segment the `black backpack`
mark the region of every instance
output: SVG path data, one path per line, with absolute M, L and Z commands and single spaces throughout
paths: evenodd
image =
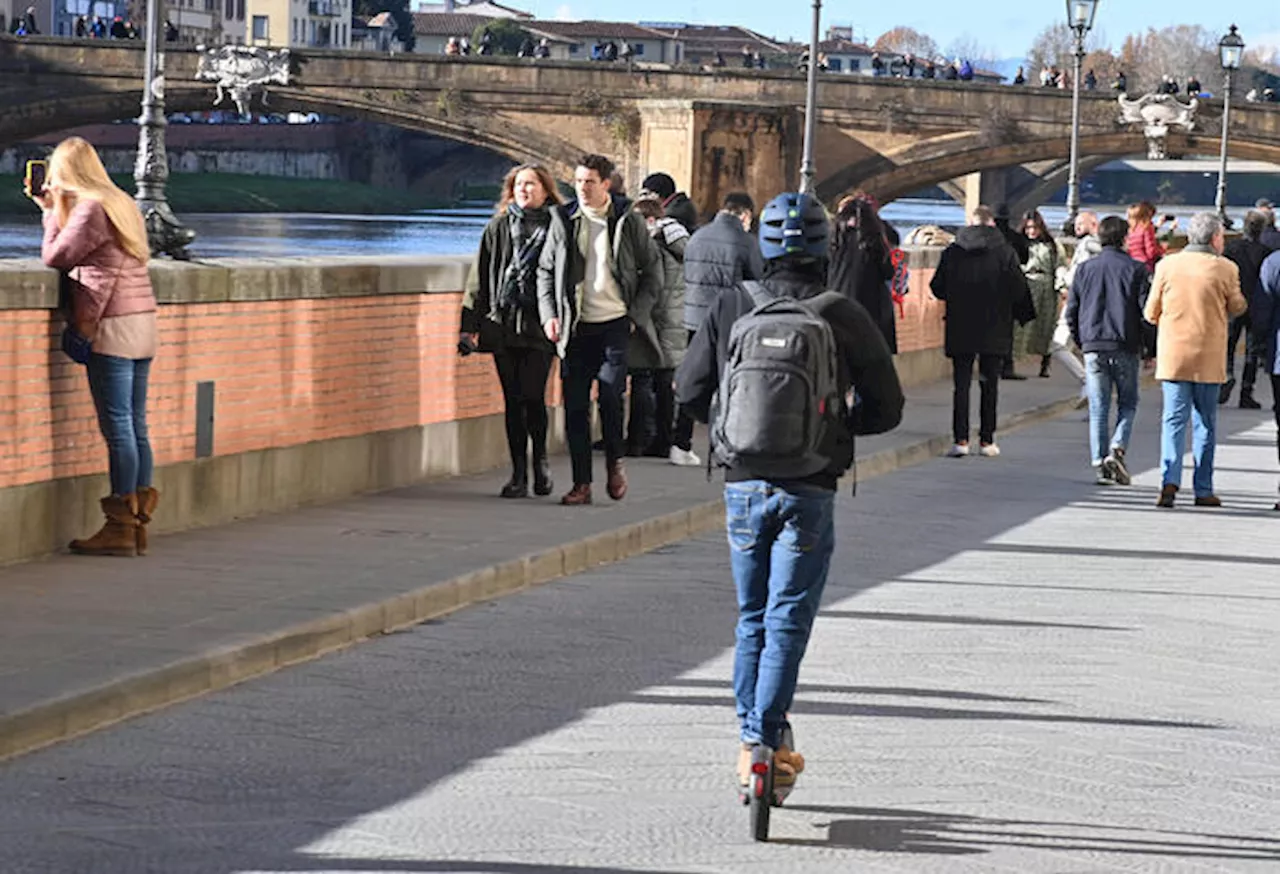
M 769 480 L 803 479 L 834 467 L 833 453 L 845 405 L 838 384 L 838 348 L 830 324 L 802 301 L 773 295 L 763 283 L 749 281 L 742 284 L 756 306 L 733 323 L 718 394 L 719 400 L 711 426 L 712 444 L 719 462 L 727 466 L 740 465 Z

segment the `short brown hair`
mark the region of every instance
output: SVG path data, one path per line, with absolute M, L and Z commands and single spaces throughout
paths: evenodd
M 659 219 L 665 217 L 665 210 L 661 201 L 656 197 L 640 197 L 635 202 L 632 210 L 648 219 Z
M 973 210 L 972 217 L 979 225 L 990 225 L 994 223 L 995 219 L 994 213 L 989 207 L 980 205 Z

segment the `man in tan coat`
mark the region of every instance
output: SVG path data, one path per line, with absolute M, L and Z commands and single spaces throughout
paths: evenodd
M 1213 493 L 1213 467 L 1216 442 L 1216 416 L 1219 389 L 1226 379 L 1225 361 L 1229 319 L 1247 310 L 1236 265 L 1222 256 L 1225 241 L 1222 223 L 1213 212 L 1194 215 L 1188 230 L 1188 246 L 1181 252 L 1164 258 L 1157 265 L 1144 315 L 1147 321 L 1159 327 L 1156 378 L 1162 381 L 1163 394 L 1162 447 L 1163 487 L 1156 506 L 1172 508 L 1180 486 L 1188 418 L 1193 424 L 1194 486 L 1195 506 L 1218 507 L 1222 502 Z

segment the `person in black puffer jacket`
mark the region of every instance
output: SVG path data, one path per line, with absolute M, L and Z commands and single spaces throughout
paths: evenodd
M 662 202 L 666 217 L 675 219 L 683 225 L 690 234 L 694 233 L 699 225 L 697 208 L 685 193 L 677 191 L 674 179 L 666 173 L 654 173 L 645 178 L 642 184 L 642 196 L 646 191 L 655 196 Z
M 1016 254 L 996 225 L 991 209 L 979 206 L 970 217 L 970 225 L 959 230 L 954 242 L 944 252 L 931 284 L 933 295 L 947 304 L 945 323 L 945 354 L 953 360 L 954 380 L 953 417 L 954 445 L 948 454 L 953 458 L 969 455 L 970 393 L 974 360 L 978 360 L 980 377 L 980 454 L 990 457 L 1000 454 L 995 442 L 999 382 L 1004 364 L 1012 352 L 1014 320 L 1026 325 L 1035 315 L 1031 294 Z
M 535 165 L 523 165 L 513 168 L 505 178 L 497 214 L 487 225 L 463 298 L 459 349 L 464 355 L 476 350 L 492 353 L 504 395 L 506 430 L 512 463 L 512 476 L 499 493 L 506 499 L 528 496 L 529 446 L 532 442 L 534 491 L 539 496 L 549 495 L 553 487 L 547 457 L 548 414 L 545 404 L 545 391 L 555 349 L 544 333 L 538 310 L 537 270 L 541 254 L 553 224 L 563 227 L 566 222 L 554 179 L 546 169 Z
M 685 251 L 684 268 L 685 291 L 684 326 L 691 340 L 704 321 L 708 311 L 724 292 L 735 290 L 743 280 L 762 279 L 764 264 L 757 239 L 749 233 L 756 207 L 748 194 L 736 192 L 727 195 L 720 211 L 712 221 L 698 230 L 689 240 Z M 692 450 L 693 419 L 681 409 L 678 416 L 670 456 L 671 463 L 680 466 L 698 466 L 702 461 Z
M 862 304 L 875 322 L 885 339 L 891 353 L 897 354 L 894 302 L 890 286 L 894 273 L 889 235 L 871 200 L 854 196 L 842 201 L 835 220 L 829 268 L 828 288 Z

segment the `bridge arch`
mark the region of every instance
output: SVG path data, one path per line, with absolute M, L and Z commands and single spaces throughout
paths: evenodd
M 841 168 L 818 185 L 818 194 L 825 202 L 834 202 L 845 193 L 861 188 L 886 203 L 918 190 L 975 172 L 1021 165 L 1039 161 L 1068 159 L 1070 152 L 1070 138 L 1046 138 L 992 144 L 979 133 L 942 137 L 924 141 L 886 155 L 878 155 Z M 1081 136 L 1080 151 L 1082 158 L 1109 158 L 1145 154 L 1146 146 L 1141 133 L 1125 132 Z M 1231 157 L 1280 163 L 1280 145 L 1235 137 L 1229 143 L 1228 152 Z M 1194 134 L 1169 134 L 1168 149 L 1173 154 L 1218 154 L 1218 138 Z
M 430 114 L 412 106 L 398 107 L 372 101 L 317 94 L 299 89 L 279 88 L 271 90 L 265 110 L 281 112 L 315 112 L 358 119 L 425 133 L 483 148 L 510 158 L 515 163 L 542 163 L 559 179 L 570 180 L 578 158 L 591 149 L 498 115 L 437 112 Z M 38 136 L 87 125 L 111 122 L 137 116 L 142 97 L 142 89 L 95 93 L 59 98 L 57 112 L 24 119 L 25 136 Z M 215 90 L 203 86 L 171 88 L 165 93 L 166 113 L 205 111 L 214 108 Z M 227 99 L 219 108 L 232 108 Z

